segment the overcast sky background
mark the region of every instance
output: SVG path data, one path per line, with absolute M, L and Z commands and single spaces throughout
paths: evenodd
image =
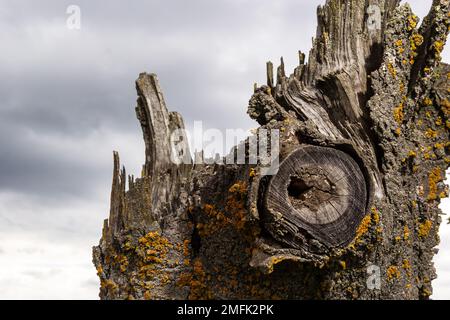
M 247 103 L 252 93 L 254 82 L 265 83 L 265 62 L 284 56 L 287 70 L 291 72 L 298 61 L 297 50 L 308 52 L 316 26 L 315 8 L 326 0 L 287 0 L 283 1 L 263 0 L 181 0 L 121 1 L 48 1 L 0 0 L 0 298 L 55 299 L 97 299 L 99 283 L 91 259 L 91 247 L 97 244 L 101 234 L 102 222 L 108 215 L 112 165 L 112 150 L 118 150 L 129 172 L 138 174 L 145 157 L 141 131 L 134 112 L 136 97 L 134 82 L 140 72 L 154 72 L 158 74 L 169 108 L 182 113 L 189 128 L 195 120 L 203 120 L 206 128 L 253 128 L 257 125 L 246 116 Z M 436 259 L 439 279 L 434 282 L 435 298 L 450 298 L 450 229 L 446 224 L 442 230 L 441 250 Z M 66 9 L 72 3 L 81 7 L 81 30 L 69 30 L 66 26 Z M 417 14 L 422 17 L 427 13 L 432 0 L 409 1 Z M 450 62 L 449 48 L 444 52 L 444 61 Z M 446 200 L 445 211 L 450 212 L 450 205 Z

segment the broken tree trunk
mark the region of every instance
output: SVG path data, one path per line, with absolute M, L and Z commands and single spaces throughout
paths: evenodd
M 436 276 L 432 261 L 438 242 L 438 230 L 441 219 L 438 204 L 449 192 L 443 180 L 450 161 L 449 152 L 449 85 L 450 69 L 440 58 L 449 30 L 449 0 L 434 0 L 430 12 L 418 28 L 418 19 L 407 5 L 400 6 L 397 0 L 330 0 L 318 10 L 319 26 L 307 64 L 304 54 L 300 53 L 300 64 L 288 78 L 282 60 L 275 80 L 272 62 L 267 64 L 267 85 L 256 87 L 247 111 L 261 126 L 256 134 L 231 152 L 225 160 L 234 159 L 244 147 L 245 164 L 231 164 L 227 161 L 203 165 L 190 159 L 186 136 L 182 134 L 183 122 L 181 116 L 167 110 L 156 76 L 142 73 L 137 81 L 138 103 L 136 111 L 143 130 L 146 149 L 146 159 L 141 178 L 130 177 L 127 192 L 125 170 L 120 169 L 118 154 L 114 154 L 114 169 L 110 217 L 105 223 L 100 244 L 94 248 L 94 260 L 101 282 L 100 297 L 104 299 L 426 299 L 432 294 L 431 282 Z M 271 144 L 271 155 L 279 154 L 277 171 L 267 175 L 267 162 L 252 159 L 255 142 Z M 279 146 L 267 137 L 266 132 L 279 132 Z M 180 131 L 175 142 L 171 140 L 171 134 Z M 196 153 L 195 160 L 202 159 L 202 153 Z

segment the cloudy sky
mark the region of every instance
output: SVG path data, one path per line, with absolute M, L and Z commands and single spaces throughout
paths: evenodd
M 265 62 L 284 56 L 288 71 L 297 64 L 297 50 L 308 51 L 316 27 L 315 10 L 325 0 L 226 0 L 157 0 L 128 2 L 107 0 L 63 1 L 48 1 L 0 0 L 0 298 L 15 298 L 98 299 L 98 281 L 91 260 L 91 247 L 99 242 L 103 218 L 107 218 L 112 166 L 112 150 L 118 150 L 129 172 L 139 173 L 144 156 L 142 136 L 134 111 L 136 97 L 134 81 L 141 71 L 158 73 L 169 108 L 183 113 L 188 128 L 196 120 L 203 120 L 205 128 L 250 128 L 257 126 L 246 115 L 247 102 L 252 92 L 253 82 L 265 82 Z M 435 283 L 435 298 L 450 298 L 450 230 L 446 225 L 442 232 L 442 249 L 436 260 L 440 277 Z M 66 9 L 71 3 L 81 7 L 81 30 L 68 30 Z M 426 14 L 432 0 L 409 1 L 420 17 Z M 444 60 L 450 62 L 448 48 Z M 448 201 L 445 210 L 450 211 Z

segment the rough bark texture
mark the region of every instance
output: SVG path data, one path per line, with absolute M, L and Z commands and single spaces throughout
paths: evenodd
M 432 293 L 431 282 L 436 276 L 432 261 L 439 241 L 440 199 L 449 195 L 443 180 L 450 161 L 449 152 L 450 107 L 449 86 L 450 68 L 439 59 L 449 31 L 449 0 L 435 0 L 428 15 L 419 28 L 418 19 L 407 5 L 399 6 L 398 0 L 329 0 L 318 11 L 318 31 L 306 64 L 304 54 L 300 53 L 300 64 L 290 76 L 286 76 L 282 60 L 274 78 L 273 63 L 267 63 L 267 85 L 256 87 L 247 112 L 261 124 L 259 132 L 269 129 L 280 129 L 280 168 L 275 176 L 263 176 L 264 165 L 174 164 L 173 155 L 190 159 L 185 136 L 179 138 L 177 147 L 170 143 L 170 133 L 184 125 L 181 116 L 168 111 L 155 75 L 141 74 L 137 82 L 138 101 L 136 111 L 143 130 L 146 149 L 146 158 L 141 178 L 130 177 L 127 192 L 125 169 L 120 170 L 119 156 L 115 152 L 110 218 L 106 220 L 99 246 L 94 248 L 94 261 L 101 281 L 100 298 L 108 299 L 427 299 Z M 367 286 L 367 268 L 372 264 L 381 269 L 381 289 Z M 374 20 L 375 6 L 380 9 L 380 20 Z M 251 148 L 250 138 L 244 145 Z

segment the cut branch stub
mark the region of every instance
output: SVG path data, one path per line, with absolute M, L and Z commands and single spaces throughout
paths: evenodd
M 355 238 L 356 230 L 362 219 L 365 215 L 367 203 L 366 183 L 363 175 L 358 165 L 350 156 L 343 152 L 335 149 L 315 146 L 304 146 L 294 151 L 281 163 L 278 173 L 270 181 L 265 192 L 264 207 L 264 226 L 275 239 L 288 245 L 293 248 L 315 250 L 324 245 L 330 249 L 347 245 Z

